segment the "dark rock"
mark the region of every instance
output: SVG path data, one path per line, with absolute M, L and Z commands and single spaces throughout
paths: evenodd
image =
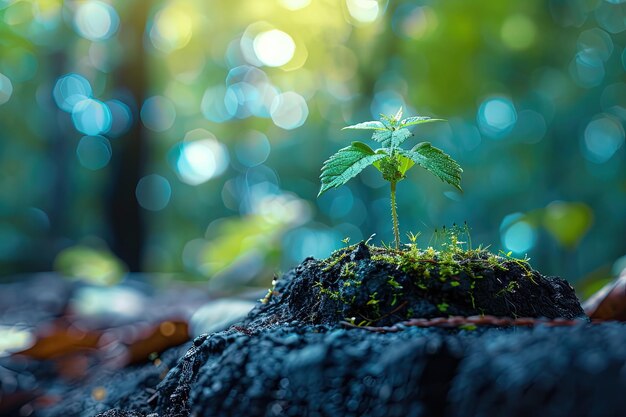
M 364 242 L 360 242 L 356 247 L 350 254 L 350 261 L 354 262 L 362 260 L 368 260 L 372 257 L 371 256 L 370 252 L 367 246 Z

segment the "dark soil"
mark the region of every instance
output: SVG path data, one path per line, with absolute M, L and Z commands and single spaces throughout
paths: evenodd
M 266 298 L 244 321 L 225 331 L 199 337 L 190 344 L 163 353 L 160 366 L 150 364 L 108 374 L 100 373 L 84 386 L 65 393 L 63 402 L 36 415 L 45 416 L 158 417 L 216 416 L 533 416 L 621 416 L 626 408 L 626 397 L 620 395 L 626 388 L 626 326 L 617 323 L 597 325 L 588 323 L 570 285 L 560 278 L 543 276 L 522 261 L 481 251 L 430 252 L 413 250 L 401 252 L 359 245 L 337 252 L 327 260 L 308 259 L 278 280 Z M 377 333 L 357 328 L 346 328 L 346 320 L 354 325 L 386 326 L 415 317 L 431 318 L 452 315 L 470 316 L 480 314 L 515 317 L 580 318 L 572 327 L 552 327 L 542 324 L 529 328 L 485 326 L 448 329 L 407 327 L 397 333 Z M 96 389 L 106 393 L 105 398 L 93 398 Z
M 235 331 L 218 333 L 197 342 L 158 386 L 158 399 L 150 404 L 135 396 L 142 392 L 129 390 L 121 404 L 108 403 L 124 409 L 102 413 L 101 417 L 167 416 L 172 417 L 205 416 L 472 416 L 528 417 L 623 416 L 626 400 L 622 394 L 626 386 L 626 373 L 622 370 L 626 359 L 626 330 L 623 324 L 590 325 L 582 323 L 575 327 L 504 330 L 493 328 L 453 332 L 440 329 L 407 328 L 404 332 L 383 334 L 319 326 L 276 326 L 248 335 Z
M 413 317 L 427 318 L 447 316 L 464 316 L 487 315 L 511 317 L 579 318 L 586 317 L 572 288 L 563 278 L 546 277 L 531 268 L 527 262 L 507 257 L 497 256 L 483 250 L 449 252 L 429 251 L 395 251 L 360 244 L 337 252 L 327 260 L 306 259 L 303 263 L 280 279 L 261 307 L 248 320 L 249 325 L 254 326 L 294 321 L 310 324 L 334 324 L 347 319 L 358 324 L 390 325 Z

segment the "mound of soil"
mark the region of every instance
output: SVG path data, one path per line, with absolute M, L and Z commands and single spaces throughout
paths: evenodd
M 416 249 L 401 251 L 368 246 L 361 243 L 355 246 L 338 251 L 325 261 L 310 258 L 278 280 L 260 307 L 248 319 L 250 326 L 296 321 L 308 324 L 334 324 L 341 321 L 349 321 L 355 324 L 385 326 L 415 317 L 424 318 L 447 316 L 467 316 L 486 315 L 511 317 L 580 318 L 586 317 L 572 288 L 563 278 L 546 277 L 531 268 L 526 261 L 492 254 L 484 250 L 460 250 L 443 252 L 430 249 L 423 251 Z
M 149 366 L 101 377 L 68 396 L 67 403 L 83 411 L 70 413 L 61 405 L 46 416 L 83 416 L 105 411 L 99 417 L 265 416 L 540 416 L 619 415 L 626 405 L 626 398 L 615 393 L 626 388 L 626 373 L 618 371 L 626 359 L 626 333 L 623 325 L 589 325 L 571 286 L 561 278 L 544 276 L 531 269 L 527 262 L 478 250 L 421 251 L 414 247 L 402 252 L 360 244 L 338 251 L 326 260 L 308 259 L 278 280 L 265 298 L 244 321 L 225 331 L 199 337 L 175 363 L 181 349 L 163 354 L 163 363 L 173 368 L 160 380 L 162 370 Z M 485 326 L 447 329 L 407 327 L 393 333 L 375 333 L 358 326 L 388 326 L 414 317 L 473 316 L 482 314 L 495 316 L 578 319 L 573 326 L 556 328 L 541 324 L 530 328 Z M 96 387 L 110 394 L 96 401 L 91 394 Z

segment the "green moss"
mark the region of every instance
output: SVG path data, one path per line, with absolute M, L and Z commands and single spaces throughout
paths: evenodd
M 402 289 L 403 287 L 396 281 L 394 277 L 390 276 L 389 275 L 389 280 L 386 282 L 395 289 Z
M 341 267 L 340 278 L 345 279 L 351 279 L 355 277 L 356 275 L 355 271 L 357 266 L 356 262 L 352 261 L 346 263 Z
M 516 291 L 519 285 L 511 271 L 521 272 L 520 279 L 527 276 L 531 281 L 534 273 L 526 259 L 516 259 L 507 254 L 494 254 L 481 247 L 473 249 L 465 242 L 452 235 L 436 249 L 432 245 L 422 250 L 414 243 L 405 246 L 404 250 L 368 245 L 369 257 L 366 261 L 350 261 L 350 255 L 358 245 L 338 250 L 321 265 L 322 271 L 328 273 L 327 278 L 315 284 L 319 291 L 319 297 L 335 302 L 342 316 L 355 316 L 359 325 L 375 324 L 384 319 L 415 316 L 414 309 L 434 308 L 444 315 L 455 314 L 470 307 L 477 312 L 483 310 L 474 294 L 484 275 L 493 280 L 493 272 L 508 271 L 504 276 L 510 276 L 495 295 L 503 296 Z M 369 276 L 369 268 L 373 268 L 374 274 Z M 414 303 L 427 303 L 423 307 Z M 387 275 L 378 275 L 386 270 Z
M 520 285 L 519 282 L 515 281 L 509 281 L 506 287 L 498 291 L 495 295 L 497 297 L 503 296 L 507 294 L 508 293 L 513 293 L 518 289 Z

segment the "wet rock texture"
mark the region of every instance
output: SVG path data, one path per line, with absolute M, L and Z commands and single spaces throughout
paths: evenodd
M 340 322 L 347 317 L 360 315 L 372 325 L 386 325 L 406 318 L 409 312 L 417 317 L 441 316 L 442 302 L 450 314 L 471 315 L 484 310 L 484 314 L 575 318 L 584 316 L 569 284 L 558 278 L 546 278 L 514 262 L 498 269 L 466 270 L 441 278 L 444 272 L 431 267 L 431 284 L 426 291 L 414 270 L 405 270 L 387 262 L 377 261 L 367 247 L 357 246 L 331 262 L 309 259 L 279 280 L 271 295 L 243 322 L 226 331 L 196 338 L 192 345 L 163 355 L 163 362 L 173 367 L 157 385 L 158 370 L 152 365 L 105 377 L 73 395 L 82 398 L 82 413 L 63 413 L 60 409 L 48 415 L 91 415 L 110 407 L 99 417 L 276 416 L 510 416 L 622 416 L 626 407 L 626 359 L 626 326 L 618 323 L 595 325 L 582 320 L 570 327 L 550 327 L 541 324 L 530 328 L 479 327 L 475 329 L 407 328 L 395 333 L 378 333 L 356 328 L 344 328 Z M 99 402 L 87 395 L 96 384 L 112 394 Z M 473 287 L 464 287 L 466 281 L 475 281 Z M 470 271 L 475 277 L 462 276 Z M 350 292 L 355 286 L 362 291 Z

